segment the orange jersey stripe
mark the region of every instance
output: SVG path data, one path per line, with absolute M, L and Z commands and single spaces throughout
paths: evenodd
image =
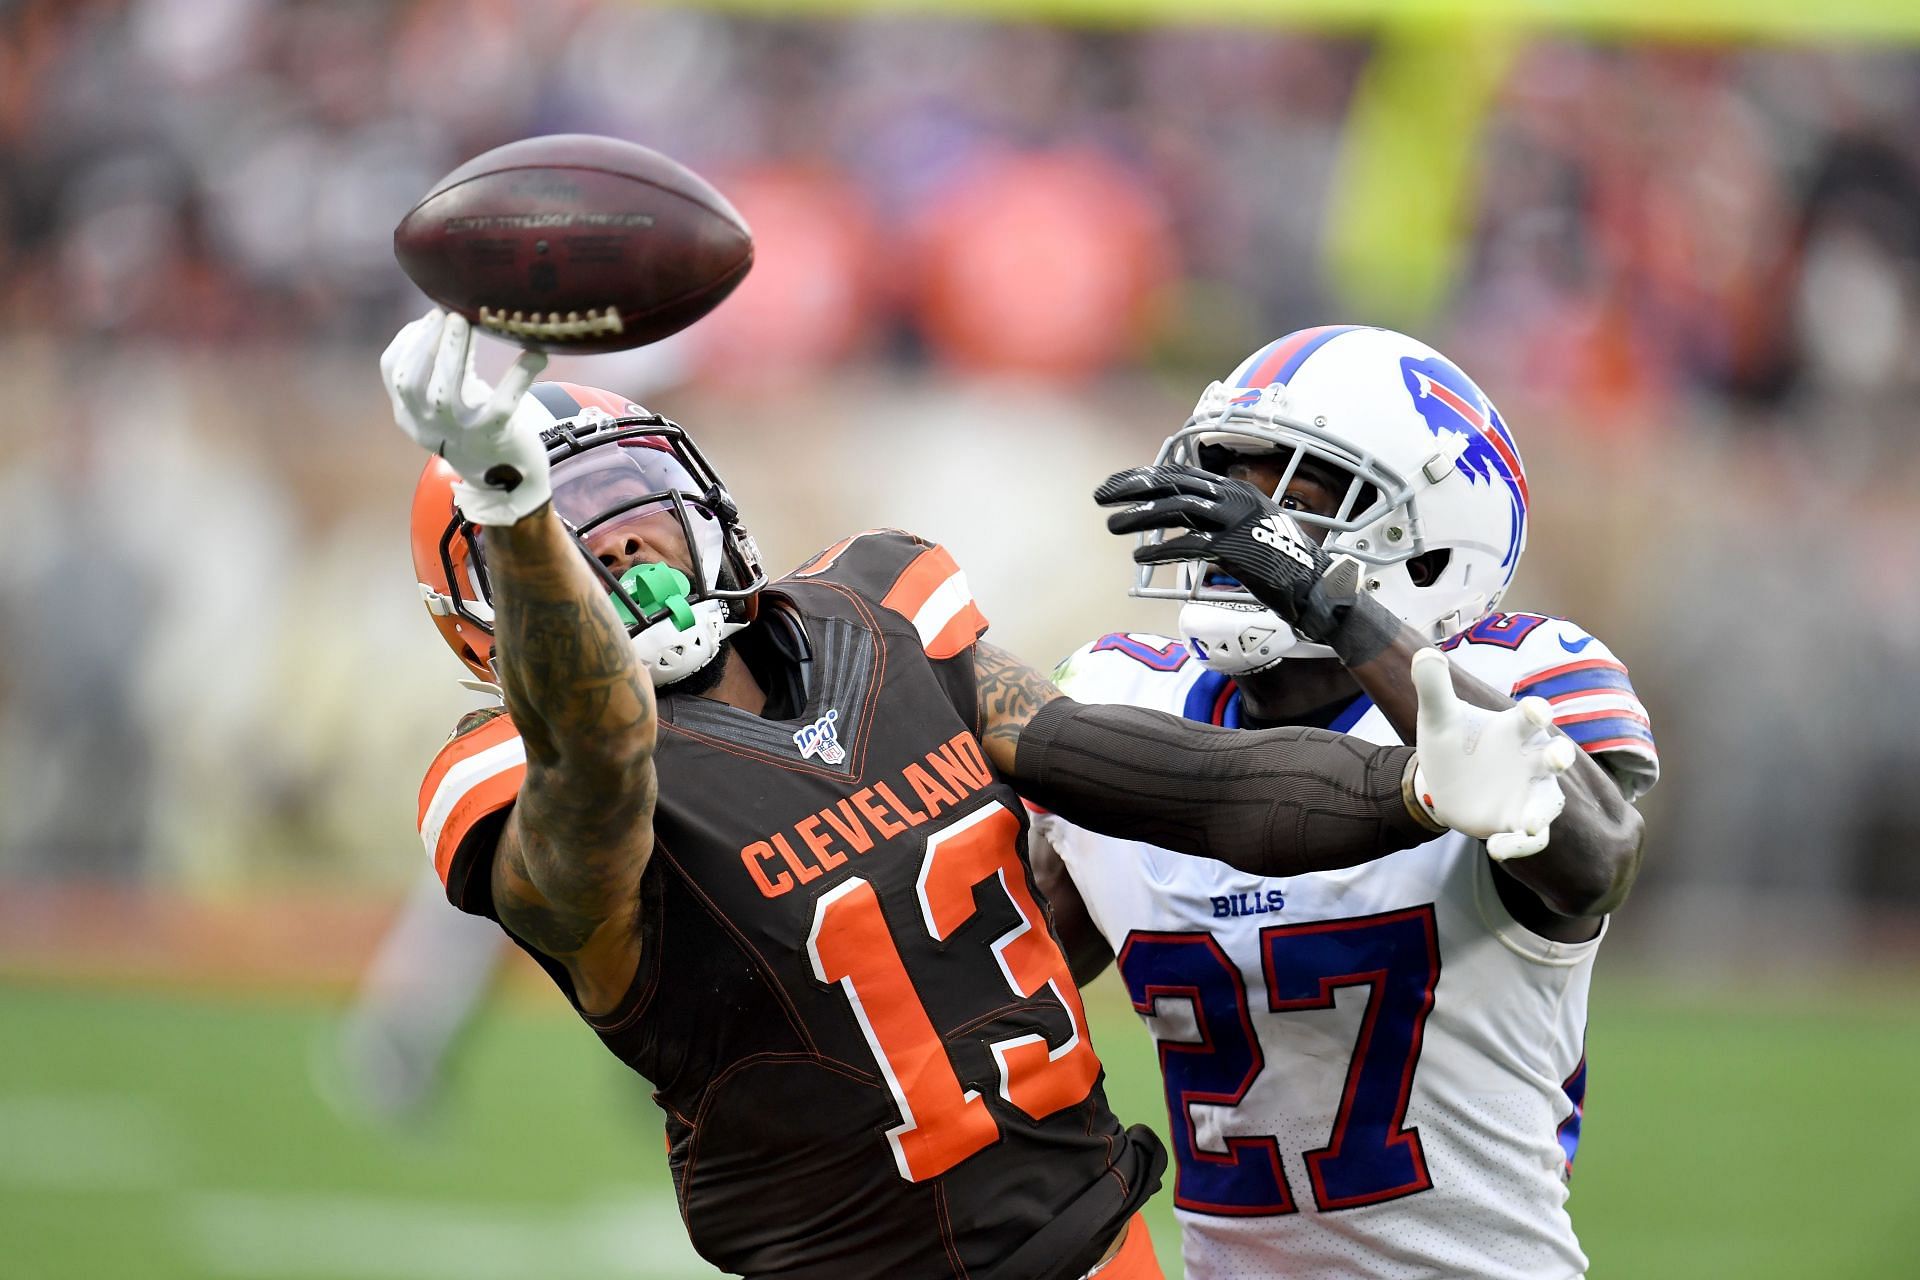
M 910 619 L 914 618 L 939 587 L 959 572 L 958 566 L 944 547 L 932 546 L 915 558 L 901 574 L 882 601 L 882 607 L 895 611 Z
M 517 732 L 509 716 L 503 714 L 464 734 L 460 734 L 443 745 L 430 767 L 420 789 L 416 825 L 424 823 L 432 799 L 449 770 L 458 763 L 516 736 Z
M 525 764 L 517 764 L 477 783 L 456 802 L 441 829 L 433 855 L 436 872 L 443 886 L 447 883 L 454 855 L 466 835 L 477 821 L 511 803 L 516 798 L 526 773 Z
M 988 628 L 988 620 L 972 601 L 968 601 L 944 626 L 940 631 L 925 647 L 928 657 L 938 660 L 953 657 L 973 644 Z
M 928 655 L 935 659 L 950 658 L 967 649 L 987 628 L 988 622 L 973 600 L 964 575 L 948 551 L 934 545 L 916 557 L 900 575 L 881 603 L 911 620 Z

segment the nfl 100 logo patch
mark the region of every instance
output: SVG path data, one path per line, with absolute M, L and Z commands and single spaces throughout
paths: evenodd
M 827 765 L 838 765 L 845 760 L 845 750 L 838 741 L 836 728 L 837 710 L 829 709 L 820 718 L 796 731 L 792 736 L 802 758 L 816 756 Z

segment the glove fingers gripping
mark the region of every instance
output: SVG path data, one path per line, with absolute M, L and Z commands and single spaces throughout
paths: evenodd
M 1536 783 L 1523 811 L 1522 830 L 1530 834 L 1544 833 L 1564 809 L 1565 799 L 1560 787 L 1549 778 L 1542 778 Z
M 464 317 L 451 313 L 447 318 L 435 359 L 427 391 L 427 415 L 445 429 L 458 429 L 467 425 L 464 421 L 464 393 L 471 352 L 471 327 Z
M 1192 560 L 1210 561 L 1215 550 L 1211 534 L 1191 533 L 1134 548 L 1132 558 L 1136 563 L 1147 564 L 1173 563 Z
M 1485 842 L 1490 857 L 1499 862 L 1537 854 L 1548 845 L 1548 833 L 1543 830 L 1534 834 L 1515 832 L 1496 833 Z
M 1551 709 L 1542 699 L 1528 698 L 1501 716 L 1519 720 L 1525 727 L 1515 737 L 1522 747 L 1535 752 L 1541 771 L 1530 780 L 1518 830 L 1497 833 L 1487 840 L 1488 855 L 1499 861 L 1535 855 L 1550 843 L 1550 826 L 1565 808 L 1565 794 L 1557 779 L 1572 763 L 1575 754 L 1572 742 L 1551 729 Z
M 1450 662 L 1438 649 L 1422 648 L 1412 658 L 1411 675 L 1417 694 L 1417 733 L 1421 738 L 1448 730 L 1460 716 L 1461 703 L 1454 689 Z
M 1107 506 L 1184 494 L 1206 497 L 1216 496 L 1219 488 L 1207 474 L 1184 468 L 1155 466 L 1129 469 L 1112 475 L 1095 490 L 1094 499 L 1098 505 Z
M 1204 498 L 1183 494 L 1177 494 L 1140 503 L 1112 513 L 1106 522 L 1111 533 L 1122 534 L 1158 528 L 1180 527 L 1206 531 L 1217 530 L 1220 526 L 1217 509 L 1212 502 Z
M 403 426 L 408 426 L 420 416 L 446 316 L 444 312 L 436 308 L 402 328 L 382 356 L 382 365 L 398 419 Z
M 484 412 L 487 423 L 496 424 L 496 430 L 506 430 L 514 410 L 537 377 L 546 367 L 548 359 L 547 353 L 529 350 L 522 353 L 505 372 L 487 402 Z

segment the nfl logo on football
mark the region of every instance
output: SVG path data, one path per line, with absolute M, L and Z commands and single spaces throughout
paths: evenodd
M 792 735 L 802 759 L 815 755 L 824 763 L 838 766 L 845 758 L 845 751 L 838 741 L 836 732 L 837 710 L 830 709 L 813 723 L 798 730 Z

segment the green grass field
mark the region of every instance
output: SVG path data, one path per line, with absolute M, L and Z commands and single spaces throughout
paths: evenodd
M 312 1002 L 31 987 L 0 990 L 0 1275 L 12 1280 L 461 1280 L 703 1276 L 674 1215 L 656 1114 L 640 1088 L 570 1019 L 509 1002 L 482 1021 L 444 1110 L 431 1125 L 399 1135 L 344 1123 L 315 1096 L 307 1063 L 330 1012 Z M 1920 1059 L 1920 993 L 1664 998 L 1645 985 L 1610 988 L 1602 978 L 1591 1021 L 1589 1109 L 1571 1205 L 1598 1277 L 1909 1277 L 1920 1275 L 1920 1117 L 1913 1064 Z M 1165 1122 L 1147 1041 L 1107 978 L 1089 994 L 1114 1103 L 1124 1118 Z M 1177 1239 L 1164 1190 L 1149 1213 L 1170 1276 L 1178 1276 Z

